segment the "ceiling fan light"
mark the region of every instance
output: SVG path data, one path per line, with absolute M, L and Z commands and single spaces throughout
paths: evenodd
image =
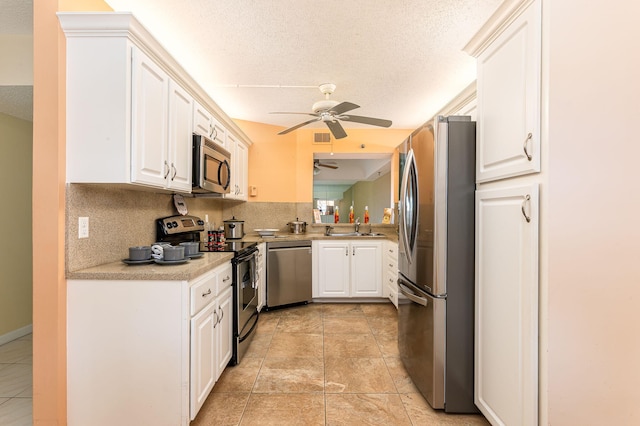
M 314 103 L 312 107 L 312 111 L 315 113 L 319 113 L 325 111 L 327 111 L 339 104 L 339 102 L 333 100 L 325 99 L 326 100 L 321 100 Z

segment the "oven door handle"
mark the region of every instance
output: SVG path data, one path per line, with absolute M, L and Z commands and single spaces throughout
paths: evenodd
M 254 322 L 253 323 L 247 333 L 242 336 L 241 334 L 244 330 L 246 328 L 246 324 L 243 328 L 238 335 L 238 342 L 241 343 L 249 337 L 252 333 L 256 327 L 258 322 L 259 316 L 259 312 L 256 310 L 249 320 L 251 320 L 251 318 L 255 318 Z M 249 323 L 248 321 L 247 324 Z
M 235 264 L 240 264 L 238 263 L 244 262 L 251 259 L 252 257 L 256 257 L 257 253 L 257 249 L 256 249 L 254 250 L 253 250 L 249 253 L 236 257 L 238 258 L 233 259 Z

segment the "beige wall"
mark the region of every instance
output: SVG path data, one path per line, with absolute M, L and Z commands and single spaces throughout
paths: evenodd
M 3 234 L 4 244 L 3 254 L 0 258 L 0 337 L 9 333 L 32 325 L 32 234 L 31 230 L 32 192 L 32 123 L 0 113 L 0 181 L 5 183 L 2 188 L 2 209 L 0 209 L 0 223 L 4 224 Z
M 638 217 L 640 206 L 638 167 L 640 156 L 639 118 L 640 114 L 640 27 L 637 22 L 640 11 L 640 1 L 625 2 L 564 0 L 543 2 L 544 23 L 550 37 L 544 41 L 548 51 L 543 60 L 549 83 L 548 100 L 548 160 L 549 181 L 548 192 L 542 197 L 547 243 L 542 255 L 549 272 L 542 274 L 542 304 L 548 304 L 548 324 L 543 333 L 548 333 L 548 372 L 542 371 L 548 382 L 548 396 L 541 402 L 548 405 L 548 418 L 541 417 L 545 425 L 640 425 L 640 260 L 640 223 Z

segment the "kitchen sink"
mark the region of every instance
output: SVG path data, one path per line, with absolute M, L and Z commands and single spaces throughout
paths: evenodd
M 386 235 L 382 233 L 371 233 L 349 232 L 344 233 L 335 232 L 337 233 L 332 232 L 327 236 L 336 237 L 381 237 Z

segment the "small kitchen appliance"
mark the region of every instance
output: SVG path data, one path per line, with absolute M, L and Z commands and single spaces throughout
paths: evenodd
M 296 234 L 302 234 L 306 232 L 306 229 L 307 223 L 303 221 L 299 221 L 299 218 L 296 218 L 296 221 L 289 222 L 287 225 L 288 225 L 291 233 Z
M 233 216 L 232 219 L 224 220 L 224 231 L 225 239 L 242 239 L 244 236 L 244 221 L 235 219 L 235 216 Z
M 193 134 L 192 179 L 192 194 L 225 194 L 230 193 L 231 167 L 231 154 L 217 143 L 201 135 Z

